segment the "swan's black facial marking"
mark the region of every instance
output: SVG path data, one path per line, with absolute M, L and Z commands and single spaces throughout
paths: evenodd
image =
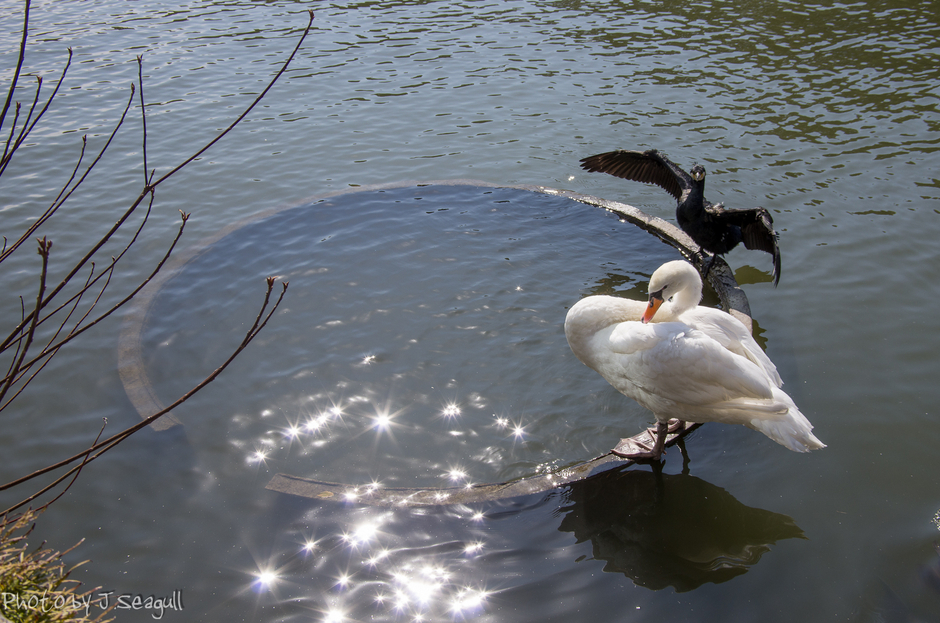
M 654 304 L 654 300 L 659 300 L 661 303 L 664 299 L 663 294 L 665 287 L 655 292 L 651 292 L 649 295 L 649 305 L 651 308 Z

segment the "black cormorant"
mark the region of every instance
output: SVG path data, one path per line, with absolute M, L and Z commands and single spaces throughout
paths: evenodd
M 704 198 L 705 168 L 697 163 L 688 174 L 654 148 L 643 152 L 620 150 L 594 155 L 581 160 L 581 168 L 591 172 L 602 172 L 633 181 L 656 184 L 674 196 L 678 202 L 676 215 L 679 226 L 705 251 L 714 254 L 705 271 L 706 277 L 716 256 L 725 254 L 742 241 L 746 248 L 766 251 L 773 256 L 773 284 L 777 286 L 781 272 L 780 254 L 771 214 L 765 208 L 727 209 L 721 204 L 712 204 Z

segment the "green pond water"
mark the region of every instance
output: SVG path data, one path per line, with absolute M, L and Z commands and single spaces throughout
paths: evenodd
M 291 282 L 283 304 L 259 336 L 215 382 L 173 412 L 183 426 L 141 432 L 94 462 L 42 518 L 34 534 L 61 549 L 85 539 L 68 561 L 92 560 L 73 576 L 114 596 L 182 596 L 183 609 L 163 612 L 165 621 L 940 621 L 940 479 L 938 402 L 940 181 L 939 11 L 931 2 L 188 2 L 47 1 L 33 2 L 25 73 L 44 76 L 44 94 L 57 82 L 71 46 L 74 59 L 57 97 L 0 181 L 0 234 L 12 240 L 46 207 L 73 170 L 85 134 L 92 154 L 100 149 L 126 105 L 142 54 L 149 166 L 161 176 L 212 139 L 259 94 L 294 47 L 313 8 L 317 19 L 289 69 L 242 125 L 158 190 L 147 228 L 114 276 L 103 302 L 117 301 L 152 270 L 176 233 L 180 210 L 192 214 L 177 250 L 177 272 L 159 287 L 139 334 L 142 369 L 158 401 L 169 403 L 213 371 L 242 339 L 261 304 L 267 274 Z M 660 479 L 643 466 L 542 494 L 467 507 L 381 508 L 294 498 L 264 489 L 277 472 L 371 486 L 448 487 L 525 477 L 593 458 L 653 418 L 575 359 L 563 338 L 564 312 L 583 295 L 609 292 L 643 299 L 650 272 L 679 253 L 643 231 L 594 206 L 501 186 L 536 184 L 620 201 L 673 221 L 675 203 L 662 189 L 579 170 L 579 158 L 617 148 L 662 150 L 686 169 L 697 161 L 708 168 L 707 198 L 734 207 L 763 206 L 772 212 L 782 248 L 783 279 L 773 288 L 769 255 L 737 249 L 726 257 L 749 300 L 759 338 L 826 449 L 802 456 L 748 429 L 707 424 L 689 439 L 690 471 L 669 451 Z M 0 480 L 6 482 L 87 447 L 107 417 L 109 434 L 141 420 L 119 374 L 122 313 L 63 350 L 0 417 Z M 50 275 L 60 277 L 138 195 L 143 176 L 140 112 L 136 99 L 126 122 L 89 180 L 40 232 L 54 241 Z M 34 300 L 40 259 L 29 246 L 0 264 L 0 313 L 9 326 L 20 318 L 20 298 Z M 22 25 L 22 3 L 0 2 L 0 78 L 10 84 Z M 118 621 L 154 621 L 156 609 L 116 610 Z M 16 100 L 31 102 L 35 78 L 23 76 Z M 102 250 L 101 264 L 129 240 L 129 232 Z M 417 181 L 479 180 L 485 184 L 423 185 Z M 7 505 L 26 494 L 22 489 L 0 493 Z

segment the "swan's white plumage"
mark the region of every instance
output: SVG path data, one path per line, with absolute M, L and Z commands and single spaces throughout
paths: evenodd
M 741 424 L 757 430 L 790 449 L 802 452 L 825 447 L 812 433 L 812 425 L 800 412 L 789 396 L 780 389 L 782 382 L 774 365 L 740 322 L 720 310 L 698 306 L 702 287 L 698 274 L 688 262 L 677 261 L 664 264 L 654 273 L 650 282 L 650 293 L 659 293 L 664 302 L 648 325 L 639 321 L 648 307 L 646 303 L 607 296 L 592 296 L 581 300 L 570 309 L 566 317 L 565 332 L 571 349 L 581 361 L 599 373 L 619 391 L 653 412 L 660 422 L 673 418 L 694 422 L 717 422 Z
M 747 328 L 739 321 L 729 314 L 717 309 L 698 305 L 702 296 L 702 282 L 697 272 L 688 262 L 674 261 L 665 264 L 655 271 L 650 281 L 649 293 L 662 291 L 664 303 L 655 316 L 660 321 L 676 321 L 684 323 L 703 332 L 729 351 L 748 359 L 763 369 L 767 375 L 778 388 L 783 384 L 774 364 L 756 342 Z

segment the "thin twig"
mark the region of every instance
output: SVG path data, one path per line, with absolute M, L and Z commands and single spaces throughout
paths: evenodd
M 278 79 L 286 70 L 295 55 L 300 48 L 309 31 L 314 19 L 314 12 L 308 9 L 309 17 L 308 23 L 300 39 L 292 52 L 281 68 L 267 86 L 256 98 L 248 108 L 234 121 L 216 137 L 193 155 L 157 180 L 152 186 L 156 186 L 174 174 L 197 158 L 210 148 L 230 131 L 243 119 L 247 116 L 250 112 L 261 100 L 273 86 Z
M 308 11 L 309 17 L 308 23 L 296 46 L 277 73 L 262 92 L 242 114 L 217 136 L 192 156 L 154 182 L 147 184 L 139 196 L 116 223 L 73 268 L 68 274 L 50 293 L 40 309 L 45 307 L 89 260 L 114 234 L 137 208 L 142 200 L 158 185 L 201 155 L 230 131 L 254 108 L 273 86 L 280 76 L 284 73 L 309 32 L 314 18 L 314 11 Z M 67 200 L 73 191 L 81 184 L 109 146 L 116 133 L 123 123 L 134 95 L 135 87 L 131 84 L 131 96 L 118 123 L 101 151 L 85 173 L 61 200 L 60 204 Z M 0 345 L 0 352 L 6 349 L 22 330 L 22 325 L 16 327 Z M 23 322 L 29 322 L 33 318 L 27 317 Z
M 41 325 L 60 311 L 71 304 L 76 298 L 80 298 L 88 288 L 94 287 L 96 283 L 107 275 L 107 279 L 110 280 L 109 271 L 113 271 L 118 263 L 129 250 L 138 238 L 149 219 L 153 206 L 153 194 L 151 193 L 150 200 L 146 211 L 144 217 L 130 241 L 126 244 L 124 249 L 115 257 L 112 257 L 109 266 L 101 273 L 91 281 L 86 283 L 78 292 L 46 315 L 40 318 L 39 325 Z M 98 318 L 95 322 L 96 323 L 114 311 L 113 309 L 106 314 Z M 181 235 L 181 231 L 177 236 L 173 243 L 173 247 Z M 80 322 L 72 330 L 73 333 L 80 326 Z M 143 285 L 139 285 L 134 291 L 136 293 Z M 88 317 L 88 312 L 83 316 L 83 320 Z M 165 259 L 159 264 L 162 265 Z
M 196 153 L 155 181 L 155 171 L 148 174 L 145 145 L 144 154 L 145 187 L 137 198 L 112 227 L 74 266 L 65 278 L 44 297 L 48 252 L 51 242 L 41 241 L 41 250 L 45 246 L 40 290 L 35 309 L 28 314 L 23 310 L 21 322 L 0 345 L 0 353 L 15 341 L 17 350 L 17 361 L 8 375 L 0 397 L 1 401 L 17 376 L 17 371 L 23 369 L 23 363 L 37 325 L 42 320 L 41 312 L 117 231 L 134 212 L 148 194 L 152 202 L 155 187 L 198 158 L 243 120 L 268 92 L 290 64 L 310 30 L 315 15 L 309 10 L 309 21 L 294 49 L 268 85 L 238 118 Z M 242 341 L 225 361 L 202 381 L 167 407 L 103 441 L 99 441 L 101 431 L 92 445 L 78 454 L 1 486 L 0 492 L 81 460 L 80 464 L 72 467 L 41 491 L 8 509 L 7 513 L 29 503 L 33 499 L 63 482 L 72 475 L 72 483 L 85 465 L 188 400 L 199 391 L 218 377 L 243 351 L 267 324 L 282 302 L 289 285 L 284 281 L 279 295 L 271 306 L 271 294 L 276 278 L 270 276 L 266 281 L 266 291 L 262 305 L 253 323 Z M 51 356 L 69 340 L 102 320 L 135 296 L 161 269 L 181 236 L 188 214 L 183 214 L 183 223 L 169 250 L 152 274 L 129 295 L 111 309 L 80 329 L 75 330 L 87 317 L 87 313 L 61 342 L 48 347 L 43 351 Z M 105 152 L 124 121 L 134 96 L 135 88 L 132 84 L 130 99 L 106 144 L 85 172 L 67 191 L 61 192 L 54 205 L 56 209 L 63 204 L 86 178 Z M 120 254 L 103 274 L 110 274 Z M 85 285 L 84 291 L 99 279 L 100 275 Z M 125 253 L 140 232 L 140 228 L 132 241 L 121 254 Z M 141 86 L 141 106 L 143 110 L 145 104 Z M 142 70 L 139 63 L 139 79 L 142 86 Z M 146 124 L 144 119 L 144 143 L 146 146 Z M 101 291 L 92 306 L 96 305 L 101 296 Z M 35 122 L 27 124 L 30 129 L 35 126 Z M 48 108 L 48 102 L 39 115 Z M 24 24 L 24 50 L 26 36 Z M 37 357 L 29 363 L 36 363 Z M 29 329 L 24 337 L 27 324 Z
M 74 167 L 70 176 L 59 192 L 55 199 L 41 216 L 33 222 L 30 226 L 8 249 L 5 243 L 3 249 L 0 253 L 0 262 L 3 261 L 27 240 L 31 238 L 36 230 L 50 218 L 51 218 L 62 204 L 61 200 L 63 195 L 68 189 L 75 177 L 83 159 L 87 145 L 87 135 L 83 135 L 82 140 L 82 145 L 79 157 Z
M 30 121 L 38 103 L 43 81 L 42 76 L 36 76 L 37 82 L 36 90 L 34 95 L 34 99 L 28 110 L 26 118 L 23 122 L 23 125 L 15 139 L 9 153 L 0 161 L 0 174 L 2 174 L 8 163 L 18 147 L 22 143 L 26 136 L 30 127 Z M 11 127 L 11 132 L 15 129 Z
M 12 150 L 0 164 L 0 176 L 12 157 L 12 155 L 23 142 L 43 116 L 50 106 L 64 81 L 67 72 L 70 66 L 72 58 L 72 50 L 70 46 L 68 49 L 68 58 L 59 80 L 46 102 L 31 124 L 29 120 L 38 101 L 42 82 L 42 77 L 37 77 L 38 82 L 36 95 L 33 104 L 30 109 L 29 114 L 20 135 L 14 144 Z
M 30 7 L 30 0 L 25 0 L 24 20 L 18 60 L 8 94 L 3 107 L 2 112 L 0 112 L 0 128 L 1 128 L 7 112 L 11 103 L 21 69 L 25 59 L 25 54 L 28 32 L 29 11 Z
M 27 116 L 19 133 L 16 137 L 8 154 L 6 153 L 0 161 L 0 176 L 12 158 L 12 155 L 22 143 L 30 127 L 29 123 L 38 102 L 41 90 L 43 80 L 41 76 L 37 76 L 37 86 L 33 102 L 27 111 Z M 12 133 L 15 129 L 15 125 L 11 129 Z
M 57 350 L 106 318 L 122 307 L 129 301 L 155 277 L 170 257 L 176 245 L 182 236 L 189 214 L 180 212 L 182 216 L 182 222 L 176 235 L 163 257 L 148 277 L 138 284 L 134 290 L 93 321 L 79 329 L 77 324 L 68 335 L 55 345 L 49 346 L 40 354 L 23 365 L 30 366 L 40 359 Z M 97 277 L 95 281 L 112 269 L 117 260 L 113 260 L 111 265 Z M 88 316 L 86 314 L 82 321 Z M 5 404 L 0 410 L 6 407 Z M 150 209 L 148 206 L 148 215 Z M 94 281 L 90 285 L 94 285 Z
M 6 141 L 3 154 L 0 158 L 0 162 L 5 161 L 9 152 L 13 139 L 15 135 L 15 131 L 20 111 L 21 105 L 18 101 L 15 105 L 15 111 L 14 118 L 7 141 Z
M 148 173 L 147 150 L 147 138 L 146 117 L 144 96 L 142 66 L 142 55 L 137 55 L 138 71 L 138 81 L 142 126 L 142 143 L 143 165 L 144 181 L 145 187 L 149 186 Z
M 19 382 L 32 368 L 38 359 L 48 355 L 45 361 L 30 376 L 4 404 L 0 405 L 0 411 L 2 411 L 14 401 L 51 360 L 58 350 L 50 350 L 49 346 L 53 343 L 77 308 L 80 301 L 81 297 L 77 297 L 74 301 L 72 308 L 55 333 L 48 341 L 46 345 L 42 350 L 40 357 L 36 357 L 31 360 L 21 364 L 21 367 L 13 381 L 15 383 Z M 87 290 L 94 274 L 95 264 L 92 262 L 92 268 L 83 288 L 83 292 Z M 4 377 L 0 382 L 6 382 L 8 377 Z
M 23 343 L 21 338 L 15 342 L 17 347 L 11 358 L 7 373 L 0 382 L 6 382 L 6 379 L 11 375 L 16 363 L 19 359 L 19 353 Z M 21 325 L 22 323 L 22 319 L 25 318 L 25 302 L 23 296 L 18 296 L 21 309 Z
M 201 382 L 170 405 L 150 416 L 105 440 L 97 443 L 77 454 L 52 465 L 47 466 L 28 475 L 0 486 L 1 491 L 17 486 L 32 479 L 70 464 L 90 454 L 96 453 L 83 461 L 82 465 L 95 459 L 121 442 L 134 433 L 149 425 L 187 400 L 217 378 L 250 343 L 264 327 L 280 305 L 288 287 L 288 282 L 282 283 L 282 290 L 273 306 L 265 316 L 265 310 L 268 305 L 275 278 L 268 277 L 264 301 L 255 322 L 242 341 L 225 362 Z M 77 466 L 70 469 L 48 486 L 47 490 L 63 481 L 82 467 Z M 30 500 L 23 500 L 3 512 L 7 513 L 29 503 Z
M 18 360 L 14 363 L 12 371 L 7 380 L 0 389 L 0 402 L 9 389 L 26 355 L 34 335 L 38 317 L 38 311 L 41 306 L 45 289 L 48 266 L 49 254 L 53 243 L 44 237 L 38 241 L 38 252 L 42 258 L 42 264 L 40 276 L 40 282 L 37 297 L 36 309 L 32 315 L 33 320 L 30 324 L 28 333 L 25 342 L 20 349 Z
M 53 503 L 62 497 L 71 487 L 77 479 L 82 470 L 89 460 L 90 452 L 88 452 L 76 471 L 72 479 L 66 487 L 57 495 L 52 499 L 37 509 L 37 512 L 42 512 L 46 509 Z M 103 418 L 103 423 L 92 445 L 98 442 L 108 422 L 107 418 Z M 38 492 L 31 496 L 29 501 L 38 497 L 51 488 L 51 486 Z M 64 554 L 69 552 L 62 552 Z
M 50 300 L 56 296 L 74 276 L 107 241 L 129 216 L 146 195 L 143 192 L 135 203 L 122 217 L 103 238 L 98 241 L 94 246 L 50 293 L 37 311 L 37 313 L 48 304 Z M 132 83 L 131 88 L 131 95 L 119 121 L 95 159 L 88 167 L 82 176 L 61 200 L 60 204 L 65 202 L 72 193 L 87 177 L 91 171 L 100 160 L 124 121 L 133 99 L 135 87 Z M 17 326 L 11 333 L 0 345 L 0 351 L 6 349 L 12 339 L 22 330 L 22 326 Z M 24 321 L 29 323 L 32 319 L 32 313 Z

